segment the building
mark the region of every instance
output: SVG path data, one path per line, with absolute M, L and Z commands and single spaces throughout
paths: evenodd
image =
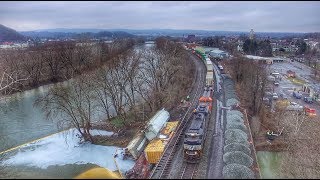
M 204 53 L 207 54 L 209 54 L 211 51 L 216 50 L 219 48 L 208 47 L 204 46 L 202 48 Z
M 265 57 L 257 56 L 249 55 L 245 55 L 246 58 L 251 59 L 253 60 L 262 62 L 268 64 L 273 64 L 275 62 L 284 62 L 285 60 L 284 58 L 276 57 Z
M 211 56 L 213 58 L 222 58 L 220 59 L 225 58 L 226 58 L 230 55 L 228 53 L 218 49 L 219 48 L 215 48 L 215 49 L 210 50 L 209 54 L 208 52 L 209 56 Z
M 253 29 L 252 28 L 249 35 L 249 39 L 252 40 L 256 37 L 255 36 Z
M 194 35 L 188 35 L 187 40 L 187 42 L 195 42 L 196 38 L 196 36 Z

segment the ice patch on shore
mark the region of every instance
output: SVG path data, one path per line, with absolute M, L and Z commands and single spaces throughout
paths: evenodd
M 96 145 L 89 143 L 85 143 L 79 144 L 80 140 L 77 136 L 79 135 L 76 129 L 71 129 L 66 131 L 55 134 L 39 140 L 28 144 L 10 153 L 11 155 L 4 163 L 8 165 L 18 165 L 33 166 L 45 169 L 52 165 L 80 164 L 92 163 L 108 169 L 112 171 L 117 170 L 117 168 L 114 161 L 113 156 L 117 149 L 122 149 L 115 146 L 108 146 Z M 121 172 L 125 172 L 133 167 L 135 161 L 131 160 L 123 160 L 117 156 L 116 161 L 121 171 Z M 101 130 L 91 130 L 92 135 L 106 135 L 110 136 L 114 132 L 110 132 Z

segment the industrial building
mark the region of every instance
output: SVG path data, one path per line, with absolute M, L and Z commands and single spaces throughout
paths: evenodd
M 274 57 L 265 57 L 257 56 L 249 55 L 245 55 L 246 58 L 251 59 L 256 61 L 260 61 L 267 64 L 273 64 L 275 62 L 284 62 L 285 60 L 284 58 Z
M 219 48 L 215 48 L 209 51 L 211 52 L 207 53 L 213 58 L 222 58 L 220 59 L 224 58 L 226 58 L 230 55 L 228 53 L 218 49 Z

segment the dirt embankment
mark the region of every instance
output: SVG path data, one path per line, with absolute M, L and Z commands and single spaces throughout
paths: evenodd
M 132 139 L 136 133 L 144 127 L 145 123 L 141 122 L 137 122 L 129 127 L 127 127 L 121 131 L 117 128 L 112 127 L 109 123 L 104 123 L 96 125 L 93 125 L 93 129 L 97 129 L 109 131 L 115 132 L 113 133 L 115 134 L 109 137 L 107 136 L 103 136 L 97 135 L 99 136 L 94 136 L 94 143 L 100 145 L 111 146 L 126 147 L 128 144 Z

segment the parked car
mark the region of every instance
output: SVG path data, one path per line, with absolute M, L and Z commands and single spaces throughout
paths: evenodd
M 312 104 L 313 102 L 313 101 L 311 97 L 304 97 L 304 101 L 307 103 Z
M 290 102 L 289 106 L 287 106 L 287 110 L 292 111 L 296 111 L 303 112 L 304 107 L 295 102 Z
M 295 97 L 297 99 L 301 99 L 302 98 L 302 94 L 296 91 L 293 92 L 293 97 Z
M 305 107 L 305 114 L 308 116 L 317 116 L 316 111 L 315 109 L 309 107 Z
M 276 79 L 274 76 L 271 75 L 267 77 L 268 81 L 274 82 Z
M 273 93 L 272 96 L 273 99 L 276 100 L 279 98 L 277 94 L 278 93 Z
M 288 97 L 283 93 L 281 93 L 280 96 L 282 99 L 288 99 Z
M 265 96 L 267 97 L 271 97 L 272 96 L 272 92 L 265 92 Z
M 279 86 L 279 82 L 277 81 L 275 82 L 274 83 L 275 86 Z

